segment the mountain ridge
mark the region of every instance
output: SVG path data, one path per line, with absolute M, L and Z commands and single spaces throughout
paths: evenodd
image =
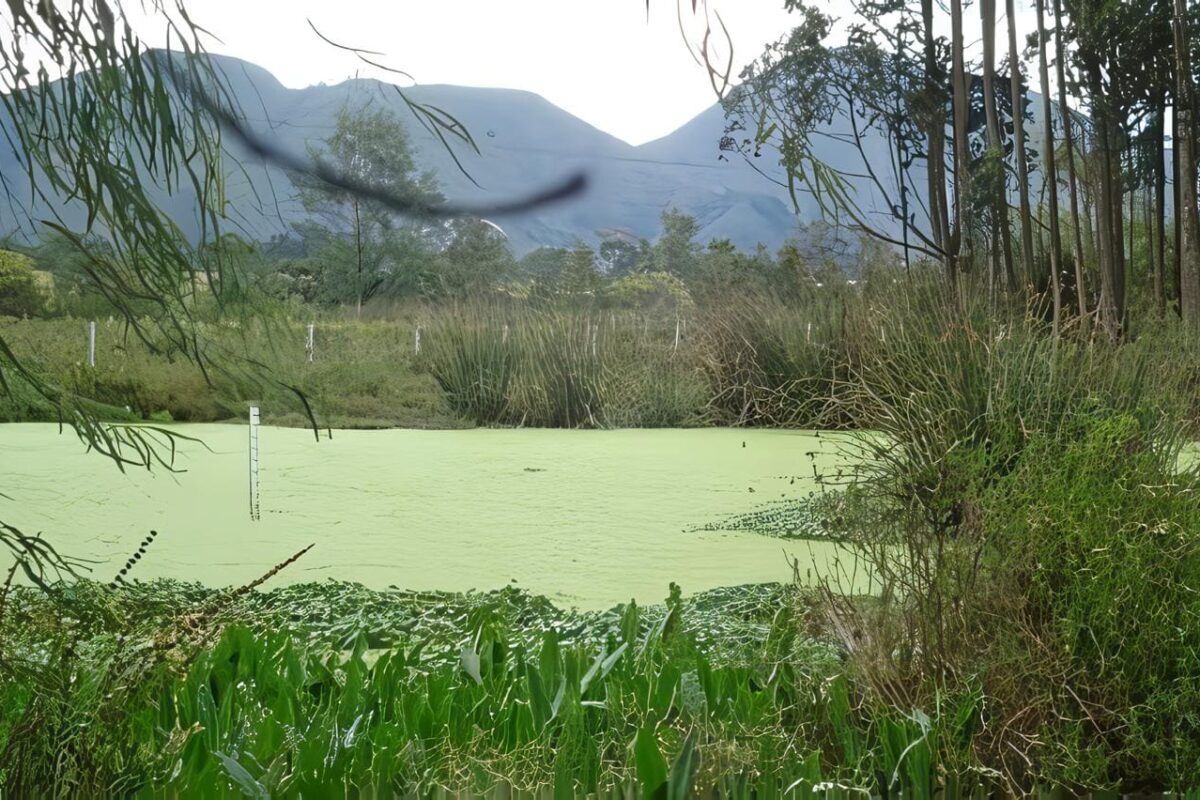
M 787 193 L 743 164 L 720 158 L 719 143 L 725 124 L 717 104 L 666 136 L 637 146 L 620 140 L 527 90 L 468 87 L 445 84 L 419 85 L 402 90 L 411 101 L 438 106 L 459 119 L 473 136 L 480 153 L 461 146 L 456 152 L 470 178 L 462 173 L 440 143 L 417 122 L 391 84 L 366 77 L 296 89 L 286 87 L 265 68 L 233 56 L 210 55 L 220 67 L 249 129 L 289 152 L 300 154 L 333 132 L 337 111 L 348 104 L 389 108 L 404 122 L 419 165 L 434 171 L 448 200 L 482 205 L 526 195 L 579 171 L 588 175 L 588 187 L 581 196 L 526 214 L 499 215 L 493 220 L 504 229 L 517 255 L 542 246 L 569 247 L 579 240 L 595 246 L 604 231 L 620 231 L 639 238 L 656 238 L 661 213 L 672 207 L 698 218 L 701 242 L 727 237 L 744 249 L 761 243 L 775 249 L 794 231 L 796 222 Z M 253 240 L 265 240 L 308 218 L 286 173 L 230 143 L 237 164 L 227 168 L 225 179 L 232 229 Z M 22 168 L 9 148 L 0 148 L 0 171 L 10 178 L 10 191 L 18 198 L 32 195 Z M 156 200 L 192 236 L 187 221 L 194 216 L 194 200 L 154 191 Z M 21 215 L 9 205 L 0 209 L 0 234 L 16 230 L 27 240 L 37 233 L 20 227 Z M 62 214 L 69 224 L 81 224 L 83 210 L 69 207 Z M 50 211 L 35 204 L 27 211 L 34 219 Z

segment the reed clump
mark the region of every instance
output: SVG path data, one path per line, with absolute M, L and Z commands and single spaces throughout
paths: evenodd
M 881 708 L 936 708 L 943 697 L 979 695 L 985 720 L 971 737 L 973 759 L 1002 777 L 1011 792 L 1025 792 L 1041 784 L 1080 791 L 1185 789 L 1200 782 L 1200 692 L 1195 687 L 1200 620 L 1200 475 L 1187 456 L 1192 398 L 1179 390 L 1181 374 L 1152 339 L 1174 335 L 1167 326 L 1127 345 L 1091 339 L 1077 329 L 1053 337 L 1042 321 L 1018 308 L 991 308 L 938 286 L 917 286 L 849 321 L 851 328 L 882 330 L 879 336 L 860 335 L 837 402 L 857 426 L 873 431 L 858 437 L 859 466 L 846 485 L 836 533 L 873 580 L 871 597 L 856 597 L 833 581 L 824 588 L 830 617 L 855 665 L 869 704 Z

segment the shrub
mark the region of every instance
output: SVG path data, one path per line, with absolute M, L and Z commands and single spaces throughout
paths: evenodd
M 455 411 L 481 425 L 507 419 L 510 403 L 511 387 L 518 361 L 517 346 L 504 332 L 505 323 L 498 317 L 488 314 L 480 315 L 452 315 L 430 330 L 423 343 L 422 360 L 437 381 Z
M 1200 691 L 1193 687 L 1200 641 L 1200 473 L 1178 466 L 1183 444 L 1182 412 L 1145 349 L 1050 337 L 1037 321 L 1002 312 L 985 317 L 957 299 L 932 308 L 917 292 L 852 320 L 853 382 L 843 397 L 858 423 L 878 431 L 856 439 L 865 462 L 853 477 L 834 523 L 872 581 L 873 598 L 864 600 L 830 582 L 826 597 L 872 703 L 887 708 L 927 708 L 948 692 L 959 696 L 980 687 L 987 720 L 973 741 L 982 764 L 1003 774 L 1013 792 L 1042 784 L 1085 790 L 1120 788 L 1126 791 L 1189 788 L 1200 780 Z M 882 325 L 885 335 L 861 333 Z
M 32 260 L 23 254 L 7 250 L 0 249 L 0 316 L 31 317 L 40 315 L 45 309 L 46 301 L 37 279 Z
M 708 405 L 715 419 L 725 424 L 751 424 L 796 427 L 816 427 L 821 424 L 835 389 L 840 352 L 835 335 L 836 309 L 815 304 L 795 310 L 763 297 L 706 308 L 694 323 L 700 362 L 713 391 Z
M 685 283 L 676 276 L 663 272 L 641 272 L 627 275 L 611 283 L 604 291 L 604 297 L 607 303 L 616 308 L 633 309 L 664 315 L 677 315 L 690 313 L 695 306 Z

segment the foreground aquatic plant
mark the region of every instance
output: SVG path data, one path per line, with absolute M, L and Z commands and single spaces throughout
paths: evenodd
M 687 796 L 717 792 L 722 796 L 811 795 L 822 786 L 848 796 L 851 787 L 938 782 L 940 721 L 867 719 L 830 646 L 804 633 L 805 597 L 790 587 L 744 587 L 684 599 L 675 588 L 666 604 L 643 609 L 631 604 L 592 614 L 569 613 L 514 589 L 481 595 L 369 591 L 351 584 L 318 584 L 243 595 L 212 621 L 218 637 L 193 641 L 187 658 L 162 660 L 123 686 L 117 707 L 93 692 L 106 675 L 121 675 L 121 651 L 135 652 L 185 610 L 221 596 L 198 586 L 136 582 L 116 590 L 81 582 L 63 589 L 55 602 L 21 589 L 7 632 L 23 631 L 0 700 L 0 766 L 6 788 L 20 794 L 23 787 L 84 796 L 108 793 L 322 795 L 331 791 L 369 796 L 455 791 L 489 794 L 554 791 L 558 795 Z M 54 664 L 53 674 L 33 683 L 35 664 Z

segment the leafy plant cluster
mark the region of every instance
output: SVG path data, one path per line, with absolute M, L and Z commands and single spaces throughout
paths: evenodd
M 1076 791 L 1182 791 L 1200 782 L 1200 698 L 1194 679 L 1200 667 L 1200 606 L 1194 588 L 1200 576 L 1200 477 L 1189 451 L 1191 398 L 1178 390 L 1188 371 L 1162 362 L 1167 352 L 1151 336 L 1120 346 L 1076 336 L 1048 337 L 1041 323 L 1020 313 L 953 302 L 932 289 L 879 311 L 890 332 L 853 364 L 851 384 L 842 399 L 848 414 L 873 433 L 858 435 L 859 466 L 834 504 L 827 497 L 812 509 L 872 584 L 869 598 L 833 578 L 824 587 L 830 618 L 866 694 L 888 708 L 929 708 L 939 697 L 978 693 L 988 711 L 972 744 L 975 758 L 1015 792 L 1046 784 Z
M 222 796 L 427 794 L 438 790 L 500 796 L 535 794 L 637 796 L 849 796 L 854 786 L 927 791 L 939 777 L 931 737 L 967 742 L 975 718 L 965 710 L 959 728 L 944 730 L 923 715 L 869 718 L 830 645 L 803 632 L 806 601 L 796 590 L 774 587 L 728 589 L 684 600 L 674 585 L 665 605 L 642 609 L 631 603 L 600 614 L 569 613 L 513 589 L 476 596 L 370 591 L 354 585 L 320 584 L 242 595 L 205 617 L 216 593 L 195 585 L 129 583 L 116 588 L 85 581 L 57 588 L 51 598 L 12 588 L 1 620 L 0 781 L 13 794 Z

